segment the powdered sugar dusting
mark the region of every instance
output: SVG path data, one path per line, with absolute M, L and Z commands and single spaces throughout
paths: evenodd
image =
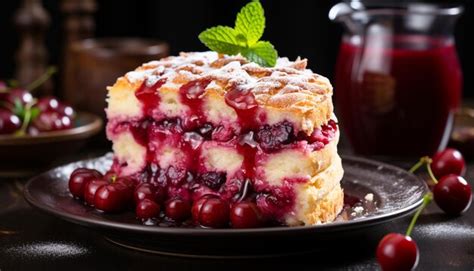
M 438 223 L 420 224 L 415 227 L 414 232 L 420 233 L 429 237 L 433 238 L 454 239 L 452 238 L 474 239 L 474 227 L 470 225 L 461 225 L 456 223 L 448 222 L 446 223 Z
M 25 245 L 10 247 L 5 250 L 7 253 L 18 254 L 30 257 L 75 257 L 87 254 L 88 250 L 85 248 L 75 244 L 62 243 L 52 242 L 38 242 L 40 243 L 25 244 Z
M 292 62 L 286 58 L 279 58 L 275 67 L 262 67 L 254 63 L 250 63 L 240 55 L 235 56 L 219 55 L 213 51 L 204 52 L 182 53 L 178 56 L 164 58 L 158 61 L 154 61 L 144 64 L 136 70 L 126 74 L 126 78 L 132 83 L 141 82 L 147 79 L 147 84 L 153 85 L 159 78 L 166 78 L 168 82 L 177 80 L 181 83 L 199 78 L 209 78 L 219 86 L 224 91 L 228 85 L 237 85 L 241 89 L 248 89 L 253 91 L 258 101 L 260 96 L 260 100 L 268 102 L 267 95 L 283 96 L 289 93 L 301 92 L 311 97 L 313 93 L 319 95 L 332 95 L 332 88 L 328 79 L 314 73 L 310 70 L 306 68 L 307 60 L 299 58 Z M 279 97 L 272 100 L 279 102 Z M 306 100 L 310 103 L 314 98 Z

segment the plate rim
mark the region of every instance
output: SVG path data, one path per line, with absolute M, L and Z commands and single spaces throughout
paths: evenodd
M 331 232 L 342 231 L 346 229 L 358 229 L 379 224 L 403 217 L 415 211 L 423 203 L 423 195 L 415 202 L 400 209 L 370 217 L 364 217 L 349 221 L 330 222 L 325 224 L 302 226 L 283 226 L 241 229 L 234 229 L 230 228 L 222 229 L 190 228 L 168 227 L 149 226 L 119 222 L 99 220 L 76 215 L 53 208 L 36 200 L 29 188 L 33 182 L 49 172 L 56 169 L 51 169 L 32 178 L 25 184 L 23 192 L 24 197 L 31 206 L 43 212 L 65 220 L 70 222 L 91 228 L 109 229 L 121 231 L 131 231 L 138 234 L 160 234 L 188 236 L 204 236 L 237 235 L 286 233 L 299 232 L 299 233 L 312 232 Z M 428 184 L 416 175 L 400 167 L 382 162 L 352 155 L 341 155 L 342 160 L 350 160 L 384 167 L 396 171 L 401 171 L 419 181 L 425 192 L 429 192 Z M 87 159 L 74 162 L 75 163 L 82 161 L 93 160 L 101 157 Z

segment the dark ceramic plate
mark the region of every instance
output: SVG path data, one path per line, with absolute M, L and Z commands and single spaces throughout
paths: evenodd
M 101 232 L 111 241 L 120 245 L 144 251 L 173 255 L 201 257 L 252 257 L 298 253 L 311 250 L 321 250 L 333 246 L 347 245 L 350 240 L 359 243 L 372 234 L 377 226 L 410 213 L 421 204 L 423 195 L 428 191 L 424 181 L 400 168 L 365 159 L 353 157 L 343 157 L 343 164 L 345 175 L 342 184 L 346 197 L 345 208 L 335 222 L 321 225 L 293 227 L 272 227 L 252 229 L 211 229 L 150 226 L 141 225 L 135 218 L 132 212 L 121 214 L 105 214 L 88 207 L 73 199 L 67 190 L 67 179 L 74 168 L 83 167 L 95 168 L 104 171 L 110 167 L 112 155 L 110 154 L 100 158 L 72 163 L 46 172 L 30 180 L 26 185 L 24 191 L 26 200 L 33 206 L 41 210 L 74 223 L 93 228 Z
M 0 176 L 6 177 L 31 176 L 34 172 L 39 172 L 56 160 L 60 160 L 61 158 L 78 151 L 89 139 L 100 131 L 102 127 L 102 120 L 98 116 L 88 113 L 82 112 L 78 112 L 74 122 L 74 127 L 66 130 L 42 133 L 35 136 L 25 136 L 17 137 L 9 135 L 0 135 Z

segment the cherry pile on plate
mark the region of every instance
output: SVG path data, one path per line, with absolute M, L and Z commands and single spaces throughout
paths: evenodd
M 72 127 L 75 114 L 74 109 L 70 106 L 60 101 L 56 98 L 51 96 L 39 98 L 35 98 L 30 91 L 24 88 L 14 87 L 10 87 L 4 82 L 0 80 L 0 135 L 10 134 L 21 135 L 36 135 L 40 133 L 68 129 Z
M 146 223 L 161 220 L 171 221 L 179 225 L 191 221 L 191 225 L 210 228 L 223 228 L 227 227 L 240 228 L 253 228 L 265 225 L 265 220 L 254 202 L 241 201 L 232 204 L 215 195 L 206 195 L 193 202 L 176 197 L 165 200 L 165 192 L 162 187 L 156 186 L 150 183 L 143 182 L 127 177 L 118 177 L 111 173 L 103 175 L 95 169 L 79 168 L 73 171 L 69 179 L 69 190 L 76 199 L 81 200 L 86 204 L 104 212 L 111 213 L 123 212 L 134 207 L 136 217 Z
M 383 271 L 399 270 L 398 271 L 414 269 L 418 263 L 419 253 L 416 243 L 410 236 L 412 230 L 420 213 L 430 202 L 432 198 L 441 210 L 451 216 L 457 216 L 462 214 L 469 208 L 472 201 L 472 194 L 471 187 L 463 177 L 466 169 L 465 161 L 461 153 L 457 150 L 448 148 L 443 151 L 436 153 L 432 158 L 428 157 L 421 158 L 420 162 L 412 168 L 412 172 L 421 166 L 426 165 L 428 173 L 435 184 L 432 189 L 424 198 L 423 204 L 415 214 L 405 235 L 398 233 L 388 233 L 379 243 L 376 253 L 377 259 Z

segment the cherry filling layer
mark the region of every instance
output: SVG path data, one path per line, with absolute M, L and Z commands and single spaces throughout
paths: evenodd
M 237 129 L 233 126 L 218 125 L 208 122 L 203 107 L 202 95 L 211 80 L 202 80 L 192 81 L 182 86 L 179 94 L 180 102 L 189 108 L 188 116 L 169 118 L 158 112 L 160 101 L 157 91 L 166 81 L 160 79 L 150 87 L 144 83 L 136 92 L 136 97 L 141 101 L 144 119 L 134 122 L 109 123 L 109 133 L 113 135 L 129 131 L 137 143 L 146 148 L 145 168 L 131 177 L 141 182 L 150 183 L 164 191 L 168 199 L 180 198 L 184 200 L 195 201 L 208 194 L 217 196 L 225 201 L 234 202 L 243 200 L 253 202 L 266 217 L 277 221 L 282 219 L 284 215 L 292 210 L 295 200 L 295 185 L 309 180 L 299 177 L 286 178 L 277 185 L 270 184 L 256 170 L 256 165 L 260 164 L 270 155 L 290 150 L 295 150 L 306 153 L 320 150 L 335 138 L 337 131 L 337 124 L 332 120 L 310 135 L 295 131 L 293 124 L 289 121 L 283 121 L 272 125 L 264 124 L 265 115 L 259 112 L 259 108 L 251 91 L 232 87 L 225 95 L 226 104 L 234 109 L 237 114 Z M 115 161 L 113 170 L 120 175 L 122 167 L 126 166 L 126 161 Z M 224 167 L 213 165 L 218 163 L 215 152 L 223 159 L 229 161 Z

